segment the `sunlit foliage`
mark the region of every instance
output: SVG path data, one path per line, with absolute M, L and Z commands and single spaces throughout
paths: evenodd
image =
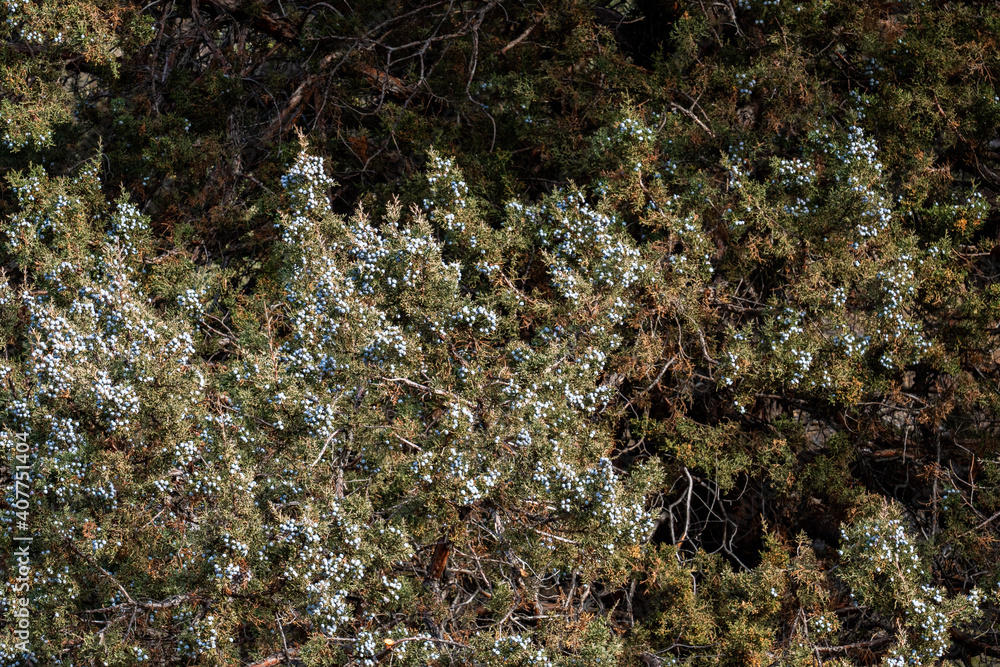
M 0 299 L 4 560 L 0 664 L 9 665 L 717 665 L 986 664 L 997 657 L 1000 380 L 997 199 L 1000 175 L 999 11 L 984 3 L 777 1 L 494 2 L 103 2 L 7 2 L 1 61 Z M 15 526 L 31 524 L 30 643 L 21 644 L 14 628 Z M 29 433 L 31 505 L 20 508 L 13 488 L 19 431 Z

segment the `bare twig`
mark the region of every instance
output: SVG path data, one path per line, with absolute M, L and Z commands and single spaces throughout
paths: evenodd
M 700 127 L 714 139 L 716 135 L 708 127 L 705 123 L 700 120 L 693 112 L 675 103 L 671 102 L 670 107 L 682 113 L 690 118 Z
M 524 41 L 542 21 L 544 19 L 544 15 L 539 17 L 536 21 L 525 30 L 517 37 L 502 48 L 498 53 L 500 55 L 505 55 L 508 51 Z

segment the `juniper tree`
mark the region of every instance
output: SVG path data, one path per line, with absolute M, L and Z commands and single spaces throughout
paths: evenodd
M 6 137 L 0 314 L 6 344 L 2 383 L 7 461 L 30 466 L 30 509 L 6 486 L 5 522 L 31 518 L 31 642 L 35 664 L 375 664 L 922 664 L 996 657 L 996 382 L 995 195 L 998 186 L 995 8 L 974 4 L 800 2 L 540 4 L 266 3 L 252 9 L 214 0 L 192 4 L 9 3 L 0 81 Z M 10 617 L 1 633 L 7 665 L 27 662 Z M 7 586 L 4 613 L 22 606 Z

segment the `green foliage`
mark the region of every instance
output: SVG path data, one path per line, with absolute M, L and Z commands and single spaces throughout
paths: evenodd
M 896 640 L 886 660 L 887 665 L 934 664 L 944 654 L 950 643 L 949 628 L 969 622 L 979 616 L 980 590 L 974 587 L 967 596 L 961 595 L 950 598 L 943 588 L 929 585 L 930 573 L 916 545 L 905 529 L 897 507 L 884 503 L 877 502 L 844 532 L 842 554 L 843 570 L 841 576 L 852 589 L 852 595 L 858 602 L 884 618 L 895 628 Z
M 997 656 L 1000 373 L 996 195 L 1000 194 L 998 8 L 984 3 L 785 1 L 580 3 L 234 2 L 8 1 L 0 57 L 0 109 L 4 138 L 0 249 L 0 400 L 6 470 L 2 553 L 13 554 L 18 533 L 31 531 L 30 647 L 16 641 L 12 585 L 0 597 L 2 664 L 405 665 L 929 665 Z M 30 506 L 18 504 L 15 466 L 30 466 Z

